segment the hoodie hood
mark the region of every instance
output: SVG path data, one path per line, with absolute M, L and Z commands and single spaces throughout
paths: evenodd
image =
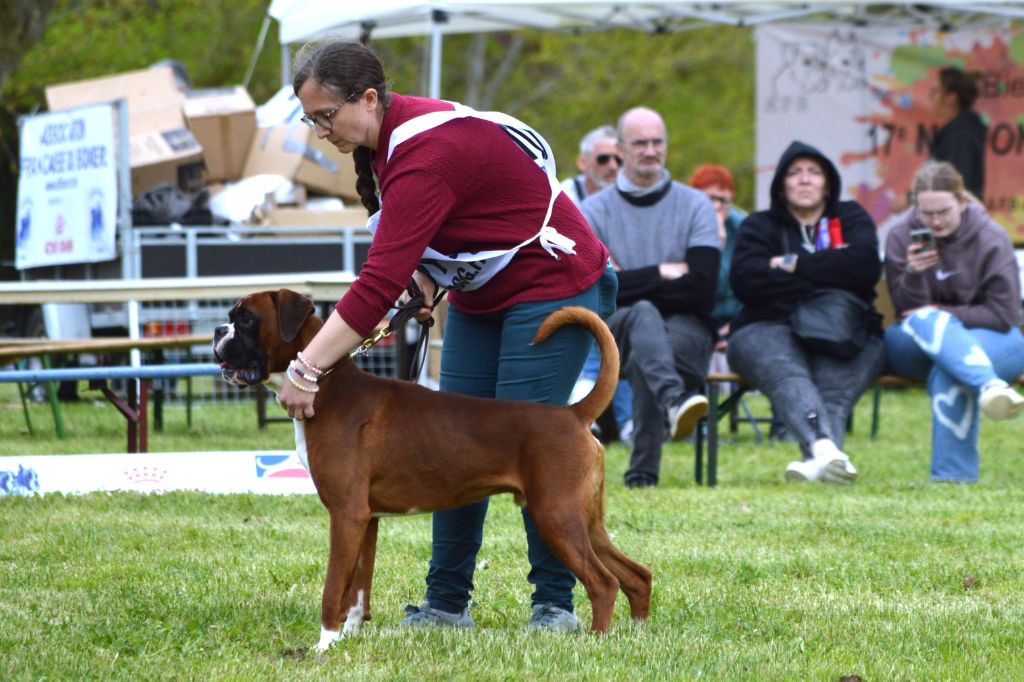
M 825 215 L 830 216 L 836 215 L 842 188 L 840 176 L 832 162 L 821 152 L 816 148 L 808 144 L 794 140 L 782 154 L 776 166 L 776 171 L 771 184 L 771 203 L 770 210 L 780 217 L 791 216 L 787 207 L 785 199 L 784 179 L 787 170 L 794 160 L 799 157 L 805 157 L 814 159 L 821 165 L 826 175 L 828 196 L 826 200 Z

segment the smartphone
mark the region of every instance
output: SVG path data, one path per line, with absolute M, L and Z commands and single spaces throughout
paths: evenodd
M 911 243 L 923 245 L 918 253 L 922 253 L 935 250 L 935 237 L 931 230 L 927 228 L 913 228 L 910 233 Z

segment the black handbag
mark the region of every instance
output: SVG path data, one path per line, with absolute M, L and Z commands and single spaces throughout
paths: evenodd
M 790 318 L 791 329 L 805 347 L 844 358 L 852 358 L 859 354 L 867 343 L 870 329 L 878 315 L 872 304 L 850 291 L 836 288 L 820 288 L 799 303 Z M 788 238 L 783 227 L 782 237 L 783 249 L 788 252 Z
M 790 320 L 791 329 L 805 347 L 829 353 L 842 358 L 852 358 L 859 354 L 868 342 L 869 328 L 875 312 L 873 306 L 852 292 L 843 289 L 823 288 L 816 291 L 810 296 L 799 303 Z

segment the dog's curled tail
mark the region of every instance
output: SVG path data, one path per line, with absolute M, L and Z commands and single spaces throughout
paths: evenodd
M 542 343 L 557 329 L 563 326 L 573 324 L 586 328 L 594 336 L 601 355 L 600 371 L 593 388 L 584 398 L 570 407 L 585 425 L 589 425 L 598 418 L 611 401 L 619 378 L 619 356 L 617 346 L 610 330 L 601 318 L 589 309 L 574 306 L 562 308 L 548 316 L 537 330 L 532 343 L 537 344 Z

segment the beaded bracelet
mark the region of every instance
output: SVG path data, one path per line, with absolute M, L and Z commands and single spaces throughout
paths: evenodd
M 301 391 L 309 393 L 316 393 L 320 390 L 318 386 L 311 388 L 302 385 L 296 380 L 292 374 L 292 369 L 290 365 L 286 370 L 285 374 L 289 380 L 295 387 Z
M 294 359 L 289 365 L 289 368 L 293 370 L 301 378 L 312 384 L 317 384 L 321 377 L 308 375 L 298 364 Z
M 300 350 L 297 354 L 297 359 L 307 368 L 317 376 L 321 376 L 324 374 L 324 370 L 307 360 Z

